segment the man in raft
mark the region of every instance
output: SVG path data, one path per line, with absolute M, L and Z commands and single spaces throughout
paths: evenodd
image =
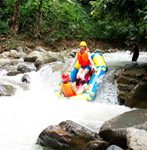
M 85 77 L 86 74 L 90 71 L 91 71 L 91 67 L 92 68 L 96 71 L 96 68 L 91 58 L 91 54 L 87 46 L 87 43 L 84 41 L 80 42 L 80 46 L 79 44 L 80 49 L 77 53 L 75 57 L 74 63 L 74 65 L 77 60 L 78 62 L 79 63 L 81 67 L 78 72 L 76 78 L 76 85 L 77 83 L 77 86 L 80 81 L 81 80 L 83 81 Z
M 62 82 L 60 92 L 61 95 L 62 93 L 65 97 L 69 97 L 78 95 L 83 93 L 84 91 L 84 87 L 82 87 L 79 89 L 78 90 L 75 84 L 76 83 L 70 82 L 70 78 L 69 74 L 65 73 L 63 74 L 62 75 Z

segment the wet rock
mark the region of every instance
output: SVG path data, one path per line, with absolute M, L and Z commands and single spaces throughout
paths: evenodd
M 123 148 L 127 148 L 127 140 L 126 133 L 127 135 L 126 129 L 119 129 L 121 128 L 117 129 L 113 129 L 107 128 L 109 129 L 106 129 L 102 131 L 99 132 L 101 133 L 99 133 L 101 137 L 105 140 L 111 144 L 109 145 L 113 144 L 117 145 Z
M 27 54 L 23 52 L 18 52 L 18 56 L 19 58 L 23 58 L 24 59 L 25 58 Z
M 38 51 L 45 53 L 46 53 L 46 50 L 41 47 L 36 47 L 35 50 Z
M 0 96 L 10 96 L 15 94 L 15 88 L 14 87 L 10 85 L 0 84 Z
M 16 48 L 17 52 L 22 53 L 28 54 L 29 53 L 33 51 L 29 48 L 27 47 L 18 47 Z
M 116 73 L 116 80 L 118 87 L 118 98 L 120 103 L 130 107 L 147 108 L 147 93 L 146 95 L 147 87 L 147 64 L 130 64 L 132 65 L 127 65 L 125 68 L 120 71 Z
M 8 72 L 7 75 L 8 76 L 14 76 L 22 73 L 19 71 L 10 71 L 12 72 Z
M 17 52 L 23 52 L 23 47 L 18 47 L 16 48 Z
M 7 71 L 8 73 L 8 75 L 12 75 L 19 74 L 18 70 L 17 72 L 17 67 L 18 63 L 22 62 L 21 61 L 17 59 L 7 59 L 9 58 L 6 59 L 2 58 L 4 59 L 0 59 L 0 68 Z
M 15 50 L 10 50 L 9 55 L 9 57 L 18 58 L 20 58 L 20 56 L 19 56 L 17 51 Z
M 134 128 L 128 128 L 127 131 L 127 141 L 128 147 L 134 150 L 146 150 L 147 148 L 147 141 L 146 143 L 147 137 L 147 131 L 143 130 L 139 130 Z
M 21 73 L 31 72 L 31 69 L 24 65 L 18 65 L 17 70 L 18 71 L 23 72 Z
M 25 62 L 34 62 L 39 58 L 44 56 L 45 55 L 44 52 L 36 51 L 32 51 L 34 52 L 30 52 L 24 59 Z
M 91 141 L 87 144 L 85 149 L 83 150 L 105 150 L 109 147 L 109 143 L 104 141 L 98 140 L 95 140 Z
M 74 57 L 75 57 L 75 56 L 78 51 L 78 49 L 74 49 L 70 52 L 69 56 Z
M 88 142 L 92 140 L 99 139 L 99 137 L 97 133 L 93 132 L 86 128 L 74 122 L 67 120 L 69 121 L 62 122 L 58 125 L 54 126 L 50 126 L 43 130 L 39 136 L 37 140 L 37 144 L 41 144 L 39 145 L 50 147 L 58 150 L 59 149 L 68 150 L 72 149 L 79 150 L 83 150 Z
M 125 150 L 115 145 L 113 145 L 109 146 L 106 150 Z
M 147 132 L 147 121 L 144 123 L 142 123 L 138 125 L 135 125 L 134 128 L 142 130 L 146 130 Z
M 66 121 L 64 121 L 59 124 L 59 126 L 67 131 L 72 134 L 82 137 L 86 139 L 92 139 L 99 138 L 99 135 L 97 133 L 93 132 L 85 127 L 72 121 L 68 120 Z
M 9 56 L 9 52 L 7 51 L 0 54 L 1 59 L 2 58 L 7 58 Z
M 125 128 L 135 126 L 142 124 L 144 124 L 146 122 L 147 118 L 147 109 L 139 109 L 135 110 L 123 113 L 124 114 L 119 115 L 116 117 L 108 121 L 106 121 L 103 125 L 100 130 L 102 131 L 109 128 L 114 128 L 112 129 L 121 128 Z
M 30 77 L 28 74 L 24 74 L 22 78 L 21 77 L 21 81 L 26 83 L 30 83 L 31 78 Z
M 37 59 L 34 64 L 38 71 L 40 69 L 42 65 L 52 62 L 57 61 L 63 61 L 64 59 L 60 53 L 58 53 L 47 51 L 49 52 L 45 53 L 42 57 L 37 58 Z
M 127 129 L 131 127 L 138 128 L 138 129 L 142 129 L 146 130 L 147 128 L 147 122 L 146 124 L 147 116 L 147 109 L 138 109 L 140 110 L 135 110 L 128 112 L 122 114 L 104 123 L 100 130 L 99 134 L 101 138 L 103 138 L 106 142 L 107 140 L 110 144 L 114 144 L 119 146 L 123 148 L 127 148 L 128 147 L 127 142 Z
M 36 60 L 34 64 L 34 66 L 35 66 L 37 70 L 39 70 L 43 64 L 43 62 L 39 60 Z
M 67 57 L 69 52 L 67 51 L 63 51 L 60 53 L 48 51 L 47 53 L 49 54 L 47 55 L 51 57 L 53 61 L 59 61 L 64 62 L 64 58 L 66 55 Z

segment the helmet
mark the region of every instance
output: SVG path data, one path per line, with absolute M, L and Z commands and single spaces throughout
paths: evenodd
M 87 43 L 85 41 L 81 41 L 79 46 L 81 46 L 79 47 L 83 46 L 87 47 Z
M 69 78 L 69 74 L 65 73 L 63 74 L 62 75 L 62 80 L 63 82 L 68 81 L 70 77 Z

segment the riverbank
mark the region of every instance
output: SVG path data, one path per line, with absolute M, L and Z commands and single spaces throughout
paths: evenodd
M 5 52 L 3 51 L 8 51 L 12 49 L 16 49 L 18 47 L 27 47 L 31 49 L 33 49 L 36 47 L 40 46 L 44 48 L 45 50 L 50 51 L 59 52 L 63 50 L 70 49 L 78 48 L 80 40 L 61 40 L 54 43 L 47 43 L 41 39 L 35 38 L 26 37 L 25 35 L 18 35 L 15 37 L 10 36 L 8 37 L 0 36 L 0 53 Z M 102 49 L 103 50 L 112 49 L 116 49 L 120 50 L 124 49 L 128 49 L 127 45 L 128 44 L 123 42 L 121 43 L 117 41 L 115 42 L 110 42 L 94 40 L 86 40 L 90 49 L 90 50 L 94 50 L 98 48 Z M 143 44 L 139 45 L 140 47 L 140 51 L 147 51 L 147 43 L 142 43 Z

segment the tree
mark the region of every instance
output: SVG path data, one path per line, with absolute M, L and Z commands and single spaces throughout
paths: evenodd
M 39 3 L 37 11 L 36 20 L 34 31 L 34 36 L 36 37 L 40 36 L 40 22 L 42 14 L 41 9 L 43 4 L 43 0 L 39 0 Z
M 0 8 L 2 8 L 6 7 L 6 1 L 5 0 L 1 0 L 0 3 Z
M 16 0 L 15 3 L 14 9 L 14 13 L 11 19 L 11 33 L 15 35 L 16 35 L 19 29 L 19 21 L 20 13 L 19 15 L 20 11 L 20 4 L 21 0 Z
M 92 9 L 92 14 L 95 19 L 100 20 L 104 22 L 108 20 L 109 20 L 110 24 L 112 23 L 110 22 L 115 22 L 125 24 L 129 24 L 127 25 L 128 31 L 125 29 L 124 28 L 124 32 L 128 33 L 129 31 L 130 36 L 135 36 L 139 34 L 140 34 L 140 28 L 139 24 L 144 20 L 145 15 L 140 15 L 140 12 L 144 11 L 144 9 L 147 5 L 147 1 L 143 0 L 99 0 L 95 1 L 92 1 L 91 3 L 93 10 Z M 123 25 L 122 28 L 123 30 Z

